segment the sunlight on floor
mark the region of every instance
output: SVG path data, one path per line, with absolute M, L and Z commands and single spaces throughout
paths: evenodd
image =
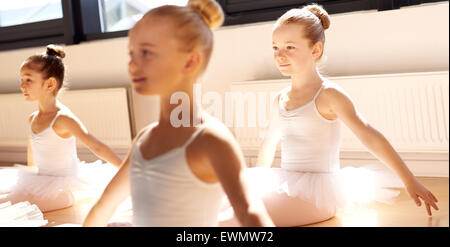
M 378 226 L 377 217 L 377 211 L 373 209 L 359 208 L 353 207 L 345 210 L 345 216 L 340 219 L 342 226 L 349 227 L 374 227 Z

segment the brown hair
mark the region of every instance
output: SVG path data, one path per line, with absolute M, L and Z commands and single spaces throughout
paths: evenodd
M 328 13 L 323 9 L 323 7 L 317 4 L 311 4 L 306 6 L 301 9 L 292 9 L 287 12 L 280 17 L 275 24 L 275 28 L 281 25 L 293 23 L 302 24 L 305 31 L 304 36 L 311 41 L 311 46 L 320 41 L 325 46 L 325 35 L 324 31 L 330 27 L 330 21 Z
M 205 70 L 211 56 L 213 45 L 213 35 L 212 31 L 222 25 L 224 20 L 224 14 L 219 4 L 214 0 L 190 0 L 186 6 L 165 5 L 151 10 L 143 17 L 150 16 L 170 17 L 169 18 L 178 29 L 175 33 L 176 38 L 183 43 L 183 50 L 190 51 L 198 46 L 202 47 L 205 59 L 202 70 L 203 72 Z
M 47 79 L 51 77 L 55 78 L 58 83 L 58 91 L 62 87 L 64 79 L 65 69 L 64 62 L 63 64 L 62 60 L 65 56 L 65 52 L 63 51 L 62 47 L 50 44 L 46 48 L 46 52 L 41 54 L 37 54 L 29 57 L 22 63 L 21 67 L 32 67 L 33 69 L 37 69 L 43 74 L 43 78 Z M 35 67 L 39 65 L 41 67 Z

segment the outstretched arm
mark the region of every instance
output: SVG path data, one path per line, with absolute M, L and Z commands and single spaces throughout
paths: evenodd
M 243 226 L 274 226 L 274 225 L 267 212 L 261 199 L 254 196 L 249 193 L 248 187 L 244 181 L 243 174 L 245 168 L 245 162 L 241 151 L 238 144 L 230 133 L 224 131 L 219 134 L 213 131 L 205 130 L 202 134 L 202 147 L 208 155 L 209 162 L 213 168 L 215 173 L 223 188 L 233 208 L 237 218 Z
M 430 205 L 436 210 L 438 210 L 436 203 L 438 201 L 434 195 L 418 182 L 401 158 L 388 141 L 382 134 L 367 123 L 367 122 L 356 109 L 349 96 L 348 96 L 341 90 L 334 88 L 329 88 L 325 90 L 326 97 L 329 101 L 330 107 L 332 110 L 346 125 L 369 150 L 374 155 L 385 164 L 395 171 L 395 172 L 404 183 L 408 192 L 417 205 L 421 205 L 419 198 L 424 201 L 428 214 L 431 215 Z
M 122 161 L 109 147 L 87 131 L 87 130 L 82 124 L 82 123 L 68 116 L 63 115 L 58 118 L 57 123 L 60 127 L 62 125 L 65 130 L 73 135 L 90 149 L 95 155 L 104 160 L 112 164 L 117 167 L 120 167 Z
M 121 203 L 129 196 L 130 192 L 129 174 L 130 158 L 132 151 L 135 147 L 136 140 L 138 140 L 146 128 L 144 128 L 136 137 L 122 165 L 117 173 L 108 185 L 100 198 L 92 208 L 86 217 L 84 221 L 83 226 L 106 226 L 109 220 L 114 213 L 118 205 Z
M 106 226 L 109 220 L 114 213 L 118 205 L 124 201 L 128 197 L 130 192 L 129 181 L 129 156 L 127 158 L 117 173 L 107 186 L 100 198 L 92 208 L 86 217 L 84 221 L 83 226 Z
M 281 132 L 279 114 L 278 105 L 279 107 L 279 101 L 280 93 L 278 95 L 273 103 L 270 121 L 266 134 L 262 142 L 259 150 L 257 159 L 256 166 L 263 167 L 271 167 L 273 162 L 276 151 L 277 145 L 281 137 Z

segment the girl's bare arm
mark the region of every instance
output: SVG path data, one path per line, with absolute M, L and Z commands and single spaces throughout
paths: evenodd
M 61 115 L 63 116 L 58 117 L 57 122 L 58 125 L 63 126 L 65 130 L 73 135 L 84 144 L 96 155 L 100 158 L 112 164 L 117 167 L 121 167 L 122 159 L 115 154 L 108 146 L 99 140 L 97 138 L 87 131 L 87 129 L 77 120 L 65 115 Z
M 238 144 L 230 133 L 224 131 L 219 134 L 218 131 L 205 130 L 202 134 L 202 147 L 208 155 L 209 161 L 214 170 L 216 175 L 229 199 L 237 218 L 243 226 L 274 226 L 274 225 L 267 212 L 261 199 L 250 194 L 246 183 L 243 176 L 246 167 L 243 155 Z
M 84 221 L 83 226 L 106 226 L 109 220 L 114 213 L 118 205 L 121 203 L 129 196 L 130 192 L 129 174 L 130 158 L 132 152 L 135 147 L 136 142 L 147 128 L 144 128 L 136 137 L 133 142 L 125 159 L 118 172 L 110 182 L 100 198 L 92 208 L 88 214 Z
M 431 215 L 430 204 L 434 209 L 439 210 L 436 204 L 437 200 L 435 196 L 423 186 L 419 183 L 403 161 L 399 155 L 385 137 L 368 123 L 356 109 L 350 98 L 344 91 L 337 88 L 328 88 L 325 93 L 325 96 L 329 101 L 330 106 L 332 110 L 349 128 L 368 149 L 373 154 L 380 160 L 394 171 L 404 183 L 408 192 L 417 205 L 421 206 L 420 198 L 424 201 L 428 214 Z
M 281 137 L 281 128 L 280 123 L 278 106 L 279 106 L 279 94 L 273 103 L 270 121 L 266 134 L 262 142 L 259 150 L 257 159 L 256 166 L 263 167 L 271 167 L 275 156 L 277 145 Z

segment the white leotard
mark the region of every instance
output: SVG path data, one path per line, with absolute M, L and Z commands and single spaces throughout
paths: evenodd
M 136 226 L 216 226 L 218 223 L 218 216 L 221 200 L 224 194 L 221 186 L 219 182 L 210 184 L 200 180 L 193 174 L 188 165 L 186 158 L 186 148 L 197 136 L 204 129 L 204 125 L 199 127 L 185 143 L 181 146 L 149 160 L 145 160 L 140 150 L 142 140 L 151 132 L 151 127 L 145 132 L 137 142 L 132 154 L 130 164 L 130 179 L 131 193 L 133 208 L 133 224 Z
M 40 175 L 63 176 L 72 176 L 77 174 L 77 165 L 79 161 L 77 154 L 76 139 L 74 135 L 68 138 L 63 138 L 57 135 L 53 129 L 53 126 L 57 118 L 63 113 L 70 114 L 69 110 L 66 108 L 61 108 L 58 112 L 47 128 L 38 133 L 34 133 L 30 126 L 30 142 L 33 154 L 33 158 L 35 163 L 38 168 Z M 32 117 L 32 122 L 33 122 L 38 112 L 35 112 Z
M 36 204 L 40 209 L 53 210 L 70 206 L 76 200 L 83 198 L 101 195 L 105 187 L 118 169 L 109 164 L 107 165 L 100 160 L 91 163 L 87 163 L 78 159 L 77 152 L 76 137 L 63 138 L 57 135 L 53 128 L 54 124 L 60 115 L 65 115 L 77 120 L 81 124 L 75 115 L 65 106 L 58 102 L 57 104 L 60 109 L 52 120 L 48 127 L 38 133 L 34 133 L 31 127 L 29 128 L 30 136 L 30 144 L 33 156 L 35 166 L 19 166 L 18 169 L 6 169 L 0 170 L 0 181 L 4 181 L 4 178 L 12 177 L 9 173 L 14 173 L 15 178 L 0 188 L 0 191 L 6 191 L 7 196 L 5 200 L 15 201 L 17 198 L 29 200 L 32 204 Z M 32 114 L 31 124 L 35 121 L 38 111 Z M 64 200 L 60 198 L 69 198 Z M 66 201 L 63 203 L 58 203 L 62 201 Z
M 314 172 L 325 173 L 336 172 L 340 167 L 339 162 L 339 148 L 341 137 L 341 122 L 337 120 L 327 120 L 318 112 L 315 100 L 324 87 L 323 83 L 321 87 L 317 92 L 311 101 L 301 106 L 291 110 L 286 110 L 282 103 L 279 104 L 279 113 L 282 133 L 281 142 L 281 167 L 288 170 L 303 172 Z M 288 91 L 290 87 L 283 90 Z

